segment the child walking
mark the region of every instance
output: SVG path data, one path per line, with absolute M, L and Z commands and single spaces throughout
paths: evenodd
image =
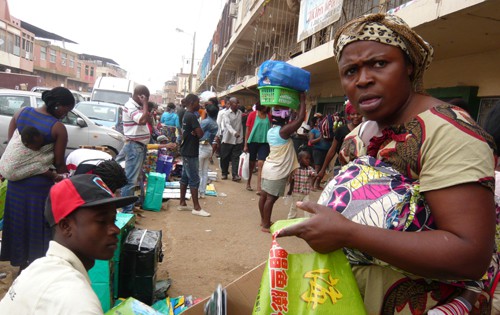
M 297 210 L 296 203 L 299 201 L 309 201 L 309 195 L 314 181 L 317 175 L 315 171 L 310 165 L 311 156 L 308 151 L 299 151 L 298 158 L 300 167 L 296 169 L 290 174 L 289 181 L 290 185 L 288 195 L 292 197 L 292 201 L 288 215 L 288 219 L 292 219 L 296 218 L 297 214 Z M 304 212 L 304 217 L 309 217 L 312 215 L 308 212 Z

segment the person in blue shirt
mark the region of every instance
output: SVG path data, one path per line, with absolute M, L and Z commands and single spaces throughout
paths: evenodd
M 331 141 L 323 137 L 319 127 L 320 117 L 313 117 L 312 124 L 313 122 L 314 127 L 309 133 L 309 143 L 312 147 L 312 154 L 314 165 L 315 172 L 318 174 L 324 162 L 329 149 L 331 145 Z M 322 187 L 320 186 L 321 178 L 316 177 L 313 184 L 313 191 L 318 190 L 322 190 Z
M 207 117 L 201 121 L 201 127 L 204 133 L 203 137 L 200 139 L 199 156 L 199 167 L 200 181 L 199 194 L 200 198 L 204 198 L 208 179 L 208 166 L 210 162 L 210 159 L 213 153 L 213 149 L 212 145 L 214 141 L 216 135 L 218 131 L 217 118 L 218 113 L 219 109 L 216 105 L 209 103 L 205 108 L 207 112 Z
M 179 118 L 176 112 L 176 106 L 172 103 L 168 103 L 166 111 L 162 115 L 160 119 L 160 123 L 162 124 L 163 130 L 166 136 L 171 140 L 176 141 L 176 130 L 181 134 L 180 128 L 181 130 L 180 122 Z

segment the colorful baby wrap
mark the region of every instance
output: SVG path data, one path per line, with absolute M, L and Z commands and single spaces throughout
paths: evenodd
M 419 181 L 404 176 L 387 164 L 370 156 L 363 156 L 345 165 L 338 174 L 325 187 L 318 201 L 319 204 L 327 206 L 341 213 L 349 219 L 359 224 L 405 232 L 421 232 L 436 229 L 434 219 L 429 208 L 419 190 Z M 490 286 L 492 281 L 498 270 L 498 256 L 495 249 L 493 253 L 491 265 L 482 281 L 442 281 L 458 287 L 465 287 L 477 291 L 481 288 Z M 413 276 L 376 258 L 354 249 L 344 248 L 347 258 L 352 265 L 367 265 L 374 264 L 382 266 L 387 266 L 409 276 Z

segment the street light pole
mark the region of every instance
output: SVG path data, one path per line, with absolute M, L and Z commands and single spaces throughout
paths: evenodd
M 189 80 L 189 90 L 191 93 L 193 92 L 192 87 L 193 74 L 194 60 L 195 48 L 196 32 L 194 32 L 193 37 L 192 51 L 191 62 L 191 66 Z
M 189 92 L 191 93 L 193 92 L 192 88 L 192 84 L 194 67 L 194 62 L 195 48 L 196 32 L 194 32 L 193 37 L 192 49 L 191 64 L 190 72 L 189 77 Z M 190 34 L 179 28 L 174 29 L 178 32 L 187 34 Z

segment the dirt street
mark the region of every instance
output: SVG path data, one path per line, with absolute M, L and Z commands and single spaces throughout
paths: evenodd
M 190 295 L 197 298 L 203 298 L 210 295 L 219 283 L 226 285 L 267 259 L 268 252 L 271 244 L 271 235 L 260 231 L 260 219 L 257 202 L 259 196 L 253 191 L 247 191 L 245 182 L 236 183 L 228 179 L 214 182 L 217 192 L 226 194 L 227 196 L 212 197 L 208 196 L 201 200 L 202 207 L 213 215 L 207 218 L 194 216 L 189 211 L 177 211 L 178 199 L 165 201 L 160 212 L 143 211 L 144 218 L 138 218 L 137 227 L 163 231 L 163 243 L 164 261 L 158 265 L 157 280 L 171 279 L 172 284 L 168 292 L 169 296 Z M 13 275 L 18 271 L 6 262 L 0 262 L 0 272 L 8 272 L 6 279 L 0 279 L 0 298 L 4 295 L 13 280 Z M 301 252 L 310 250 L 306 243 L 296 238 L 288 238 L 279 242 L 291 252 Z M 274 208 L 272 220 L 286 219 L 289 207 L 284 204 L 283 199 L 279 199 Z M 312 192 L 311 200 L 317 201 L 320 192 Z M 251 186 L 256 187 L 256 175 Z M 188 206 L 193 204 L 188 200 Z

